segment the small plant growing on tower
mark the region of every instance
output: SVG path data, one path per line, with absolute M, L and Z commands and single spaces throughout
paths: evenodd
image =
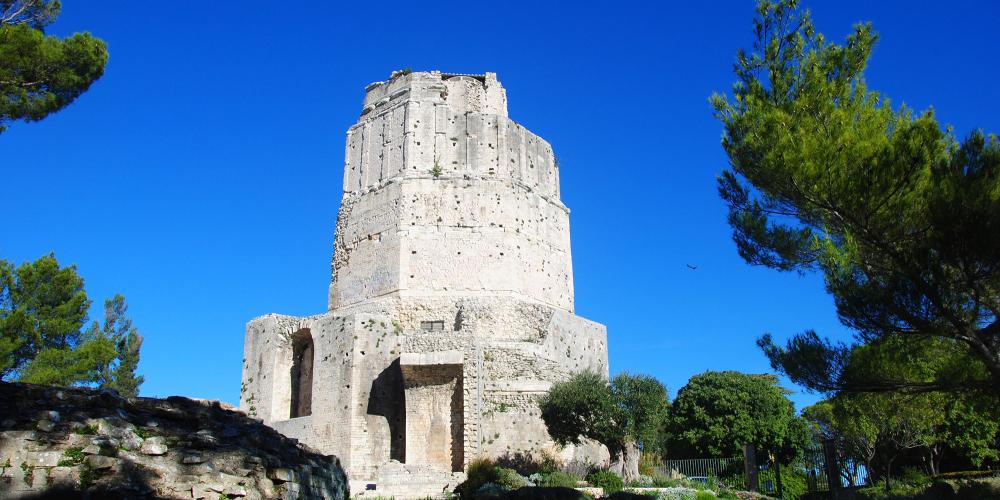
M 430 171 L 431 175 L 435 178 L 439 178 L 443 172 L 438 160 L 435 160 L 434 166 L 433 167 Z

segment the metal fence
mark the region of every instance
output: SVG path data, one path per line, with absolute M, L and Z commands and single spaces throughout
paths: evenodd
M 659 473 L 670 476 L 680 474 L 690 480 L 708 483 L 713 482 L 732 488 L 743 488 L 746 482 L 743 457 L 736 457 L 732 458 L 712 458 L 698 459 L 666 460 L 663 466 L 657 468 Z
M 783 492 L 779 484 L 779 477 L 788 478 L 789 473 L 799 477 L 805 476 L 806 491 L 839 499 L 838 491 L 850 490 L 870 483 L 866 467 L 854 462 L 844 455 L 832 441 L 816 442 L 806 449 L 801 461 L 786 465 L 779 465 L 773 461 L 773 456 L 759 456 L 750 445 L 746 446 L 744 457 L 667 460 L 655 469 L 657 473 L 672 477 L 682 476 L 687 480 L 719 485 L 734 489 L 751 489 L 770 496 L 781 497 Z

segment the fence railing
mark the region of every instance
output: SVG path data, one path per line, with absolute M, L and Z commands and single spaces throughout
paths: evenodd
M 831 488 L 838 490 L 870 484 L 867 468 L 843 456 L 833 442 L 815 443 L 807 450 L 802 460 L 792 464 L 780 465 L 774 462 L 772 456 L 764 457 L 758 456 L 749 444 L 744 457 L 665 460 L 661 466 L 655 467 L 657 473 L 672 477 L 680 476 L 688 480 L 721 485 L 734 489 L 751 489 L 773 496 L 782 496 L 779 477 L 783 479 L 793 475 L 804 479 L 807 492 L 829 492 Z
M 741 456 L 732 458 L 716 458 L 694 459 L 666 460 L 662 467 L 657 467 L 659 474 L 670 475 L 682 474 L 688 480 L 708 483 L 713 481 L 731 488 L 743 488 L 746 481 L 744 470 L 744 460 Z

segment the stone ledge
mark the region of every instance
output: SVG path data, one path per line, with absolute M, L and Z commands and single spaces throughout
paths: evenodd
M 463 352 L 456 350 L 450 350 L 448 351 L 441 351 L 417 353 L 402 353 L 400 357 L 400 366 L 421 366 L 444 365 L 459 365 L 463 364 Z

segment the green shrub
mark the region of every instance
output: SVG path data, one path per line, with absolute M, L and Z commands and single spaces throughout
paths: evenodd
M 783 490 L 783 498 L 790 500 L 797 500 L 808 494 L 808 486 L 806 474 L 802 471 L 789 467 L 786 469 L 782 469 L 781 474 Z
M 715 500 L 717 499 L 716 495 L 706 490 L 698 490 L 695 495 L 695 500 Z
M 925 487 L 931 485 L 931 479 L 918 468 L 914 467 L 905 467 L 902 471 L 898 480 L 900 482 L 907 485 Z
M 934 479 L 964 479 L 987 478 L 1000 475 L 1000 472 L 996 471 L 957 471 L 953 472 L 941 473 L 934 476 Z
M 495 458 L 494 462 L 497 466 L 514 470 L 524 477 L 539 473 L 549 473 L 559 469 L 559 465 L 551 453 L 543 452 L 539 454 L 535 454 L 519 451 L 514 453 L 509 452 Z
M 486 483 L 496 483 L 498 479 L 497 469 L 493 462 L 487 459 L 475 459 L 468 464 L 466 471 L 467 479 L 456 488 L 456 492 L 460 494 L 462 498 L 473 498 L 476 492 Z
M 807 479 L 805 473 L 792 465 L 781 467 L 781 477 L 783 496 L 786 499 L 796 500 L 804 496 L 808 491 Z M 774 469 L 759 471 L 758 478 L 759 483 L 763 485 L 769 482 L 773 488 L 777 488 L 777 482 L 775 478 Z
M 908 485 L 897 482 L 892 484 L 890 490 L 886 493 L 884 482 L 880 482 L 872 486 L 857 490 L 856 494 L 856 498 L 860 500 L 894 500 L 900 498 L 911 498 L 916 497 L 922 493 L 925 488 Z
M 669 476 L 662 474 L 654 474 L 652 477 L 652 483 L 653 487 L 662 488 L 676 487 L 681 485 L 681 481 L 669 477 Z
M 77 447 L 66 448 L 63 454 L 63 458 L 59 460 L 57 466 L 74 466 L 83 462 L 85 458 L 81 448 Z
M 96 435 L 97 431 L 96 426 L 90 425 L 84 425 L 77 428 L 73 432 L 79 435 Z
M 603 500 L 642 500 L 657 499 L 657 495 L 653 493 L 636 493 L 620 491 L 603 497 Z
M 507 499 L 514 500 L 588 500 L 590 497 L 575 489 L 568 487 L 525 487 L 508 493 Z
M 657 500 L 695 500 L 696 491 L 689 489 L 679 489 L 681 488 L 658 493 L 656 496 Z
M 79 481 L 79 485 L 81 490 L 86 490 L 94 483 L 97 478 L 97 471 L 92 468 L 88 465 L 84 464 L 80 471 Z
M 624 488 L 623 480 L 616 474 L 610 471 L 597 471 L 587 475 L 587 481 L 593 486 L 602 488 L 605 494 L 614 493 L 620 491 Z
M 528 485 L 527 481 L 514 470 L 507 468 L 498 468 L 496 470 L 496 484 L 506 490 L 515 490 Z
M 504 497 L 506 490 L 498 484 L 490 482 L 487 482 L 478 488 L 474 496 L 477 500 L 500 499 Z
M 639 471 L 640 475 L 653 476 L 657 470 L 662 470 L 664 463 L 662 456 L 656 453 L 643 453 L 640 455 L 639 466 Z
M 550 473 L 542 475 L 542 476 L 539 482 L 539 486 L 548 487 L 563 487 L 574 488 L 576 487 L 577 479 L 561 471 L 554 471 Z

